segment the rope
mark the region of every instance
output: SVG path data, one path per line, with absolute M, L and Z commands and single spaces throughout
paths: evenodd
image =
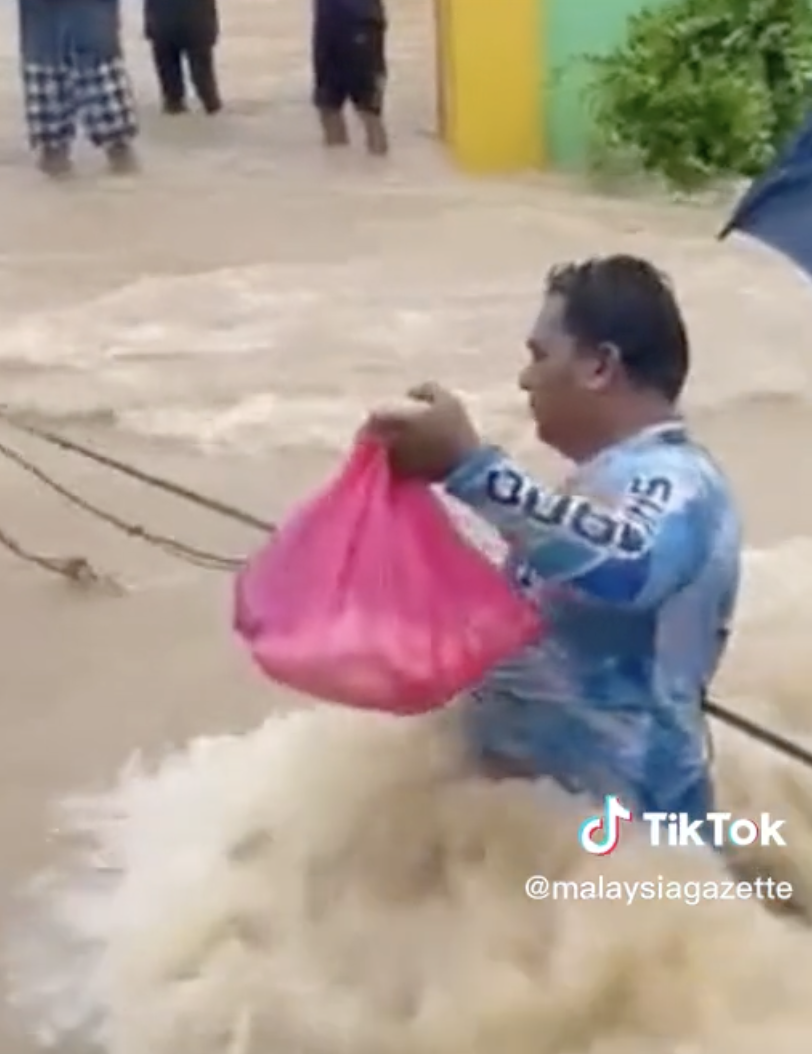
M 0 420 L 11 428 L 65 451 L 72 453 L 154 488 L 267 534 L 276 530 L 274 525 L 249 512 L 128 464 L 60 434 L 28 423 L 8 407 L 0 404 Z M 73 493 L 55 481 L 17 451 L 0 442 L 0 452 L 71 503 L 127 534 L 164 549 L 173 555 L 201 566 L 232 571 L 242 563 L 238 559 L 209 553 L 171 538 L 153 533 L 138 525 L 130 524 Z M 812 752 L 792 741 L 727 709 L 720 704 L 706 697 L 702 702 L 702 709 L 712 717 L 812 769 Z M 0 529 L 0 544 L 26 561 L 77 581 L 94 581 L 98 577 L 84 558 L 57 559 L 29 553 Z
M 53 431 L 30 424 L 7 406 L 0 404 L 0 420 L 10 427 L 65 451 L 75 454 L 125 475 L 153 488 L 158 489 L 240 523 L 266 533 L 272 532 L 275 528 L 273 524 L 251 513 L 162 477 L 147 472 Z
M 702 705 L 704 710 L 711 716 L 802 764 L 812 769 L 812 752 L 796 743 L 774 732 L 731 711 L 710 699 L 704 699 Z
M 173 538 L 151 531 L 139 524 L 131 523 L 91 502 L 70 490 L 55 480 L 22 454 L 5 443 L 0 442 L 0 454 L 29 474 L 70 504 L 98 519 L 131 538 L 135 538 L 162 550 L 179 559 L 203 568 L 230 571 L 236 570 L 242 564 L 243 560 L 211 553 Z M 47 566 L 47 559 L 44 565 L 41 561 L 40 566 Z
M 37 566 L 46 571 L 60 575 L 72 582 L 81 585 L 100 584 L 104 583 L 114 585 L 112 580 L 98 574 L 84 557 L 55 558 L 34 553 L 26 549 L 18 542 L 0 528 L 0 545 L 7 550 L 25 562 Z

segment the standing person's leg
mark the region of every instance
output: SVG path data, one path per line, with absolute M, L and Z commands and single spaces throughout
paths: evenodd
M 348 41 L 346 63 L 349 96 L 364 126 L 367 148 L 371 154 L 378 156 L 387 155 L 389 148 L 388 136 L 383 117 L 383 107 L 387 71 L 385 55 L 385 26 L 371 23 L 358 32 Z
M 343 111 L 348 95 L 344 79 L 344 72 L 341 60 L 341 27 L 336 25 L 330 20 L 317 18 L 314 25 L 312 47 L 313 78 L 314 82 L 313 101 L 319 115 L 325 147 L 344 146 L 349 143 L 349 135 Z
M 138 166 L 134 148 L 134 141 L 138 134 L 138 124 L 133 93 L 123 58 L 117 57 L 109 60 L 80 62 L 76 69 L 77 98 L 82 119 L 91 142 L 106 152 L 112 171 L 118 174 L 133 172 Z
M 24 62 L 23 67 L 23 80 L 25 115 L 30 146 L 37 153 L 40 170 L 51 176 L 60 176 L 69 174 L 72 168 L 70 152 L 76 133 L 76 111 L 72 80 L 72 71 L 65 65 L 55 65 Z
M 186 111 L 184 74 L 182 64 L 182 49 L 177 41 L 167 38 L 157 37 L 152 42 L 152 58 L 161 93 L 163 111 L 168 114 L 178 114 Z
M 193 42 L 188 45 L 186 52 L 190 75 L 196 94 L 206 113 L 214 114 L 222 110 L 222 102 L 218 85 L 215 63 L 215 48 L 211 45 Z

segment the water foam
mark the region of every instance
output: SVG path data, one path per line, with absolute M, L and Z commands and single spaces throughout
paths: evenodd
M 539 277 L 535 270 L 515 267 L 506 278 L 472 273 L 463 283 L 458 272 L 438 264 L 430 273 L 408 262 L 397 275 L 373 256 L 356 256 L 346 262 L 233 268 L 191 275 L 145 277 L 81 303 L 4 321 L 0 364 L 7 400 L 56 418 L 108 414 L 126 429 L 145 435 L 186 441 L 207 449 L 269 448 L 277 439 L 339 450 L 352 430 L 348 423 L 378 397 L 388 397 L 408 383 L 435 376 L 458 388 L 461 378 L 477 377 L 472 400 L 483 426 L 501 441 L 521 447 L 523 417 L 514 379 L 524 360 L 524 328 L 538 305 Z M 747 350 L 735 368 L 697 321 L 698 345 L 708 353 L 698 355 L 688 408 L 696 412 L 715 411 L 771 396 L 805 400 L 812 387 L 807 351 L 791 339 L 807 306 L 801 299 L 785 317 L 766 310 L 763 291 L 744 297 L 731 341 L 748 336 Z M 687 300 L 703 291 L 703 278 L 691 274 Z
M 702 854 L 663 852 L 630 840 L 610 860 L 598 861 L 578 851 L 573 833 L 590 804 L 565 798 L 551 788 L 486 784 L 468 776 L 458 741 L 455 710 L 419 721 L 398 721 L 319 706 L 273 718 L 249 735 L 199 740 L 152 766 L 134 761 L 111 792 L 65 803 L 62 834 L 84 846 L 75 866 L 42 880 L 36 924 L 25 935 L 35 945 L 49 922 L 44 957 L 18 975 L 15 992 L 53 1041 L 76 1029 L 113 1054 L 311 1054 L 493 1054 L 565 1054 L 754 1053 L 798 1054 L 812 1030 L 807 982 L 812 973 L 812 942 L 804 928 L 751 902 L 531 902 L 522 890 L 530 873 L 580 882 L 602 873 L 617 881 L 722 879 L 721 863 Z M 809 682 L 800 633 L 787 651 L 787 629 L 812 618 L 812 598 L 797 587 L 799 568 L 807 566 L 812 542 L 802 540 L 748 557 L 742 622 L 724 673 L 729 690 L 754 689 L 725 701 L 778 727 L 810 732 L 799 694 L 782 688 L 765 692 L 738 669 L 759 646 L 764 662 L 781 663 L 787 686 Z M 720 805 L 740 815 L 755 809 L 787 818 L 787 849 L 741 857 L 736 866 L 793 880 L 801 909 L 812 909 L 812 785 L 806 772 L 733 732 L 717 731 Z M 19 944 L 14 968 L 24 968 Z

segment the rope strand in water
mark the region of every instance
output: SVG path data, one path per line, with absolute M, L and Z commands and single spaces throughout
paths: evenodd
M 205 568 L 233 571 L 240 567 L 243 560 L 209 552 L 171 537 L 151 531 L 139 524 L 129 522 L 82 497 L 61 484 L 17 450 L 0 441 L 0 455 L 13 463 L 69 503 L 126 535 L 161 549 L 177 558 Z
M 28 423 L 19 414 L 0 404 L 0 420 L 10 427 L 65 451 L 73 453 L 127 476 L 153 488 L 158 489 L 240 523 L 266 533 L 276 530 L 273 524 L 251 513 L 218 499 L 203 494 L 174 481 L 153 474 L 96 450 L 89 446 L 55 432 Z

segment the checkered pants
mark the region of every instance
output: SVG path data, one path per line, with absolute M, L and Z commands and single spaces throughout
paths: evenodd
M 80 119 L 91 142 L 98 147 L 105 148 L 134 138 L 138 131 L 133 93 L 123 60 L 118 58 L 93 64 L 66 64 L 57 66 L 28 63 L 23 68 L 25 108 L 30 143 L 33 149 L 58 149 L 67 147 L 77 135 L 77 126 Z

